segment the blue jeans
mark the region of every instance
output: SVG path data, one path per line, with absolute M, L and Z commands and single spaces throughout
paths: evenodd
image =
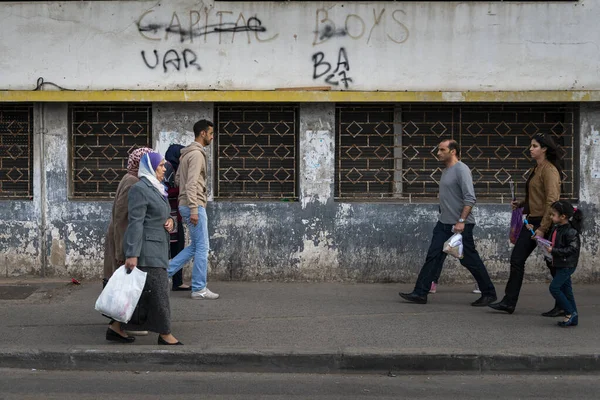
M 426 258 L 425 262 L 420 272 L 414 289 L 414 293 L 420 296 L 426 296 L 435 277 L 440 275 L 447 254 L 442 251 L 444 243 L 447 240 L 453 235 L 452 229 L 453 225 L 449 224 L 444 224 L 438 221 L 433 231 L 433 237 Z M 495 288 L 483 263 L 476 249 L 473 237 L 473 232 L 474 224 L 466 224 L 462 233 L 463 241 L 463 252 L 464 256 L 459 262 L 468 269 L 476 281 L 483 296 L 496 296 Z
M 575 271 L 575 267 L 571 268 L 556 268 L 556 273 L 550 285 L 549 290 L 551 294 L 556 300 L 559 307 L 564 310 L 567 315 L 571 315 L 572 313 L 577 311 L 576 305 L 572 288 L 571 276 Z
M 189 261 L 194 258 L 192 273 L 192 291 L 200 291 L 206 287 L 209 244 L 209 240 L 206 209 L 202 207 L 198 207 L 198 223 L 194 226 L 190 221 L 190 208 L 186 206 L 179 206 L 179 212 L 188 227 L 191 240 L 190 246 L 186 247 L 176 256 L 170 261 L 168 271 L 168 276 L 171 277 L 180 270 Z

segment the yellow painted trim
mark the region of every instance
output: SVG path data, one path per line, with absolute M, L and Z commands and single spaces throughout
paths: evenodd
M 372 102 L 376 103 L 389 102 L 591 102 L 600 101 L 600 91 L 493 91 L 471 92 L 440 92 L 428 91 L 382 92 L 333 91 L 289 90 L 253 91 L 131 91 L 124 90 L 104 91 L 8 91 L 0 91 L 0 102 L 187 102 Z

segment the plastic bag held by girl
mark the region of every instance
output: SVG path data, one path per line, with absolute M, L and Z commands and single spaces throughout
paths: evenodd
M 551 247 L 552 243 L 548 240 L 540 237 L 539 236 L 535 236 L 537 243 L 538 248 L 544 257 L 547 261 L 552 261 L 552 255 L 548 252 L 547 247 Z
M 445 242 L 443 246 L 443 252 L 448 254 L 459 259 L 463 259 L 463 251 L 462 234 L 456 233 Z
M 127 323 L 131 318 L 142 293 L 145 283 L 147 273 L 135 267 L 129 274 L 127 268 L 123 265 L 114 272 L 96 302 L 95 309 L 101 313 L 119 322 Z

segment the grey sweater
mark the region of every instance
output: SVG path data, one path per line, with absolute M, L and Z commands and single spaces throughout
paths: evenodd
M 453 166 L 444 169 L 441 177 L 439 190 L 440 204 L 440 214 L 438 219 L 441 223 L 448 224 L 456 224 L 460 218 L 464 206 L 469 206 L 474 207 L 476 200 L 471 172 L 467 165 L 460 161 Z M 475 218 L 471 212 L 465 221 L 468 224 L 475 224 Z

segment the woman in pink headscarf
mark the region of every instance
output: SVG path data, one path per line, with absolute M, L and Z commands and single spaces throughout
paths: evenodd
M 124 264 L 125 260 L 125 256 L 123 250 L 123 239 L 128 223 L 128 193 L 131 187 L 139 181 L 138 172 L 141 158 L 145 154 L 152 152 L 150 148 L 143 147 L 134 150 L 129 156 L 127 168 L 127 172 L 120 182 L 117 189 L 112 209 L 112 213 L 105 239 L 104 266 L 104 273 L 103 286 L 105 286 L 114 271 Z

